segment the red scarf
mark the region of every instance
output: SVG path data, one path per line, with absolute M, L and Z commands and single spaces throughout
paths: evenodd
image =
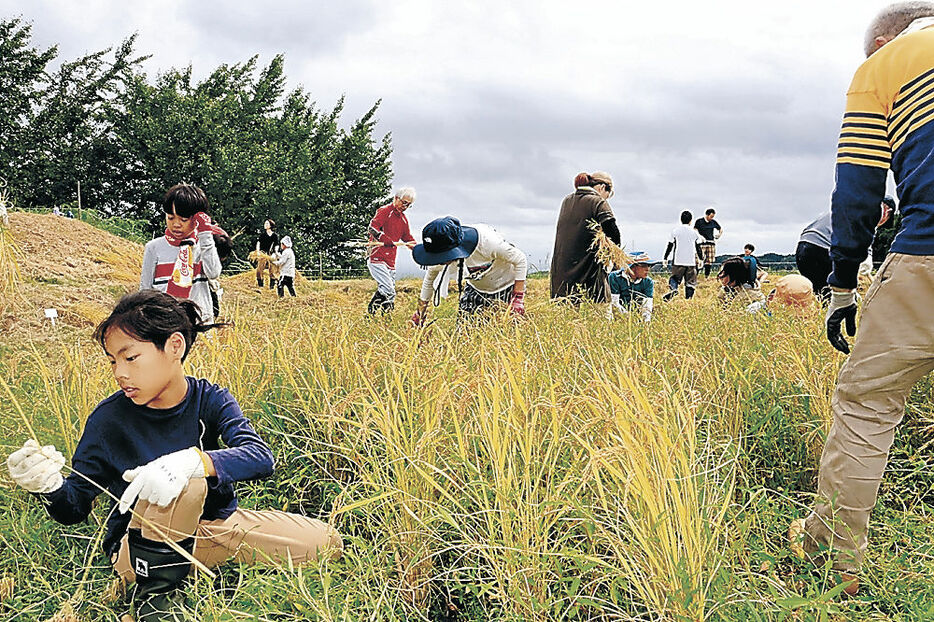
M 179 248 L 178 256 L 170 278 L 167 284 L 166 293 L 181 299 L 189 298 L 194 276 L 194 246 L 197 241 L 196 232 L 192 231 L 187 237 L 175 237 L 167 228 L 164 235 L 168 243 Z

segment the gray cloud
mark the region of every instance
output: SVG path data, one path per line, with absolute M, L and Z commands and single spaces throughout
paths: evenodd
M 205 40 L 219 48 L 214 51 L 224 58 L 246 58 L 260 52 L 281 52 L 293 57 L 319 53 L 340 54 L 349 36 L 364 33 L 378 21 L 380 4 L 369 0 L 342 0 L 338 2 L 309 2 L 305 0 L 278 0 L 261 2 L 183 2 L 179 9 L 179 17 L 193 26 Z

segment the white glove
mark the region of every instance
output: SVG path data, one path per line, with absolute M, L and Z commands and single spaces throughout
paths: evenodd
M 193 447 L 162 456 L 144 465 L 124 472 L 122 478 L 130 483 L 120 498 L 119 511 L 125 514 L 138 498 L 148 501 L 162 507 L 169 505 L 182 491 L 191 478 L 205 478 L 205 468 L 200 452 Z
M 654 302 L 652 298 L 646 298 L 643 303 L 642 310 L 642 318 L 644 322 L 650 322 L 653 312 Z
M 63 478 L 61 470 L 65 463 L 65 457 L 51 445 L 40 447 L 35 440 L 30 439 L 25 442 L 22 448 L 14 452 L 8 457 L 7 464 L 10 475 L 17 485 L 32 493 L 49 493 L 61 487 L 63 483 Z

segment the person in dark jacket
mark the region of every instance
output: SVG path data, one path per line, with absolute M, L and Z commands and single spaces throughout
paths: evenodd
M 609 239 L 616 244 L 620 245 L 620 234 L 614 214 L 608 202 L 613 195 L 613 180 L 607 172 L 598 171 L 591 174 L 581 172 L 575 179 L 575 192 L 567 196 L 562 203 L 557 223 L 555 243 L 551 266 L 551 299 L 568 299 L 576 304 L 585 298 L 600 303 L 607 303 L 610 299 L 606 268 L 597 259 L 593 245 L 595 232 L 589 227 L 596 222 Z
M 124 296 L 94 335 L 104 349 L 121 390 L 102 401 L 90 415 L 72 459 L 71 474 L 63 479 L 64 456 L 52 446 L 41 447 L 31 438 L 6 461 L 13 482 L 40 497 L 52 518 L 67 525 L 80 522 L 90 515 L 93 500 L 103 491 L 119 501 L 117 511 L 110 510 L 103 545 L 121 579 L 137 583 L 134 606 L 136 622 L 175 620 L 184 608 L 180 588 L 194 561 L 208 568 L 234 558 L 241 563 L 271 559 L 295 563 L 316 559 L 320 555 L 340 556 L 343 541 L 334 529 L 319 520 L 278 511 L 240 511 L 233 483 L 267 477 L 273 473 L 273 455 L 228 391 L 208 381 L 184 376 L 183 363 L 197 335 L 218 325 L 203 323 L 198 305 L 151 289 Z

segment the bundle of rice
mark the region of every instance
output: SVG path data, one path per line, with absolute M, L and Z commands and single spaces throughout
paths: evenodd
M 254 264 L 258 264 L 259 261 L 262 260 L 269 262 L 274 258 L 263 251 L 254 250 L 249 253 L 248 257 L 248 261 Z
M 251 263 L 255 264 L 261 273 L 268 268 L 272 279 L 277 279 L 279 276 L 279 267 L 274 262 L 274 257 L 262 251 L 253 250 L 248 254 L 248 259 Z
M 628 254 L 619 246 L 609 239 L 603 231 L 601 225 L 594 221 L 589 221 L 588 228 L 594 232 L 594 239 L 590 249 L 595 251 L 597 262 L 604 266 L 607 272 L 628 266 L 632 261 Z

